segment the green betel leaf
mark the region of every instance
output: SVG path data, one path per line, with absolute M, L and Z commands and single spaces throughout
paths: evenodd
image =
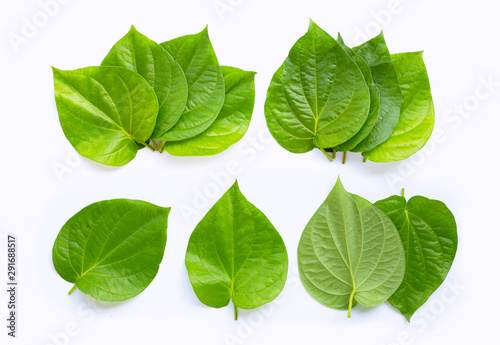
M 223 151 L 243 137 L 249 126 L 255 102 L 255 85 L 254 81 L 255 73 L 244 71 L 240 69 L 232 67 L 220 66 L 224 76 L 225 92 L 226 91 L 224 104 L 219 114 L 214 122 L 207 130 L 195 137 L 181 141 L 166 142 L 165 149 L 168 153 L 178 156 L 203 156 L 216 154 Z
M 154 91 L 144 78 L 132 71 L 119 67 L 90 67 L 71 71 L 64 71 L 53 68 L 54 78 L 55 98 L 61 124 L 64 134 L 73 146 L 82 156 L 103 164 L 114 166 L 120 166 L 126 164 L 134 158 L 138 149 L 138 145 L 149 139 L 154 129 L 158 112 L 158 101 Z
M 351 151 L 363 140 L 370 134 L 378 118 L 380 109 L 380 93 L 376 85 L 373 80 L 370 68 L 364 60 L 350 48 L 346 46 L 339 32 L 337 41 L 354 61 L 357 65 L 362 73 L 369 88 L 370 94 L 370 107 L 368 116 L 363 126 L 356 135 L 344 143 L 335 148 L 336 151 Z
M 391 58 L 390 52 L 386 45 L 383 33 L 380 35 L 358 46 L 353 48 L 354 52 L 361 56 L 366 62 L 370 68 L 373 80 L 380 92 L 380 106 L 379 115 L 374 127 L 368 136 L 351 151 L 360 152 L 369 151 L 387 140 L 395 128 L 399 120 L 402 100 L 401 91 L 398 82 L 397 74 Z
M 388 140 L 378 146 L 373 150 L 363 153 L 363 156 L 372 161 L 379 162 L 386 162 L 397 161 L 405 159 L 412 155 L 422 148 L 431 136 L 434 126 L 435 114 L 430 85 L 425 65 L 422 56 L 422 52 L 392 54 L 393 63 L 397 73 L 399 84 L 401 89 L 403 102 L 401 108 L 401 113 L 399 122 Z
M 379 209 L 361 197 L 346 192 L 339 179 L 331 193 L 313 216 L 304 230 L 298 248 L 298 261 L 300 277 L 307 291 L 317 300 L 328 307 L 341 310 L 347 310 L 350 318 L 352 307 L 358 303 L 370 307 L 383 303 L 397 290 L 404 276 L 405 257 L 403 247 L 396 228 L 390 219 Z
M 202 303 L 208 306 L 218 308 L 226 306 L 232 298 L 235 310 L 235 318 L 237 318 L 237 308 L 252 309 L 263 305 L 275 299 L 283 289 L 287 276 L 288 258 L 284 243 L 280 235 L 264 214 L 244 198 L 236 182 L 209 211 L 196 227 L 190 238 L 186 255 L 186 266 L 192 286 L 197 296 Z
M 113 66 L 124 67 L 140 74 L 153 88 L 158 98 L 159 106 L 159 110 L 155 128 L 151 138 L 159 138 L 177 123 L 185 108 L 188 94 L 188 88 L 184 72 L 177 62 L 171 57 L 169 53 L 158 44 L 140 33 L 132 26 L 129 32 L 115 44 L 103 61 L 101 66 Z
M 55 269 L 64 280 L 76 284 L 70 292 L 71 294 L 76 287 L 82 292 L 102 301 L 114 302 L 126 300 L 139 294 L 151 283 L 157 273 L 164 254 L 167 236 L 167 220 L 170 208 L 159 207 L 143 201 L 120 199 L 115 199 L 94 203 L 84 208 L 67 221 L 60 231 L 53 248 L 53 261 Z
M 208 30 L 206 27 L 203 31 L 197 34 L 184 36 L 160 44 L 176 61 L 184 71 L 189 89 L 186 107 L 184 111 L 176 125 L 158 139 L 166 141 L 175 141 L 187 139 L 202 133 L 214 122 L 223 105 L 225 92 L 224 79 L 219 64 L 208 35 Z
M 389 300 L 392 306 L 399 310 L 409 321 L 418 308 L 423 305 L 444 280 L 450 269 L 456 253 L 458 243 L 457 226 L 453 215 L 442 201 L 433 200 L 420 196 L 414 196 L 407 203 L 405 198 L 400 196 L 393 196 L 377 202 L 374 205 L 380 208 L 396 225 L 403 243 L 406 257 L 406 271 L 402 284 Z
M 367 119 L 370 102 L 369 90 L 362 73 L 355 63 L 332 37 L 311 21 L 308 32 L 295 43 L 283 65 L 275 74 L 268 90 L 265 108 L 266 119 L 271 133 L 281 146 L 292 152 L 299 153 L 310 151 L 313 147 L 324 148 L 334 147 L 352 138 L 361 128 Z

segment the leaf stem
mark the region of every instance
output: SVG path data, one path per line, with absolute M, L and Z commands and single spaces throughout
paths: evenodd
M 357 290 L 353 289 L 350 296 L 348 310 L 348 318 L 352 317 L 351 316 L 351 312 L 353 303 L 353 299 L 356 291 Z
M 159 149 L 155 139 L 151 139 L 151 141 L 155 150 L 156 151 L 160 150 Z
M 70 295 L 74 292 L 77 287 L 77 286 L 75 283 L 74 285 L 68 293 L 68 295 Z
M 334 150 L 333 149 L 332 155 L 333 159 L 336 159 L 336 152 L 338 151 Z
M 146 142 L 143 142 L 145 143 L 141 143 L 146 147 L 148 148 L 153 152 L 155 152 L 155 149 Z
M 401 195 L 403 198 L 405 196 L 404 192 L 404 188 L 402 188 Z
M 320 149 L 325 156 L 326 156 L 331 163 L 333 160 L 333 158 L 322 148 L 320 148 Z
M 235 306 L 233 301 L 234 311 L 234 320 L 238 320 L 238 310 L 236 306 L 236 304 Z
M 343 154 L 342 164 L 345 164 L 346 162 L 347 155 L 347 151 L 344 151 Z
M 363 157 L 363 163 L 366 163 L 367 159 L 366 157 Z
M 164 152 L 164 146 L 165 142 L 160 140 L 159 148 L 159 152 L 162 153 Z

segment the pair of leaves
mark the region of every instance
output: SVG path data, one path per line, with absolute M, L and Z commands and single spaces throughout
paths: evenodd
M 268 89 L 265 111 L 268 126 L 273 136 L 283 148 L 295 153 L 307 152 L 316 147 L 322 150 L 328 158 L 333 159 L 324 151 L 345 151 L 362 152 L 364 157 L 376 162 L 387 162 L 405 159 L 419 150 L 429 138 L 434 124 L 434 111 L 428 78 L 421 52 L 390 55 L 382 34 L 352 49 L 346 46 L 340 35 L 337 41 L 311 21 L 308 32 L 295 43 L 284 63 L 275 74 Z
M 209 38 L 207 28 L 198 34 L 183 36 L 160 45 L 139 33 L 133 26 L 126 36 L 119 40 L 104 59 L 100 67 L 90 67 L 72 71 L 62 71 L 54 68 L 55 97 L 62 128 L 67 138 L 80 154 L 99 163 L 116 166 L 124 165 L 134 158 L 138 150 L 144 146 L 182 156 L 209 155 L 221 152 L 239 140 L 247 131 L 253 110 L 255 94 L 254 73 L 231 67 L 220 67 Z
M 334 309 L 347 310 L 350 318 L 352 308 L 358 303 L 370 307 L 383 303 L 397 290 L 403 279 L 405 258 L 402 244 L 395 226 L 383 212 L 366 200 L 356 195 L 346 192 L 339 179 L 331 193 L 310 220 L 302 234 L 298 248 L 298 260 L 300 277 L 307 291 L 322 304 Z
M 452 264 L 457 248 L 457 228 L 453 215 L 444 203 L 419 196 L 412 197 L 407 204 L 404 197 L 394 196 L 372 204 L 359 196 L 347 193 L 339 180 L 333 190 L 308 223 L 302 234 L 298 248 L 299 273 L 304 286 L 310 295 L 326 306 L 341 310 L 348 309 L 348 317 L 352 308 L 358 303 L 369 307 L 378 305 L 387 300 L 409 320 L 415 312 L 443 282 Z
M 235 312 L 235 320 L 237 317 L 237 308 L 250 309 L 259 307 L 275 299 L 283 289 L 287 276 L 288 260 L 286 248 L 280 235 L 265 215 L 245 198 L 239 188 L 236 182 L 209 211 L 196 227 L 189 240 L 185 261 L 190 281 L 197 296 L 202 303 L 208 306 L 218 308 L 226 306 L 232 298 Z
M 82 292 L 102 301 L 114 302 L 126 300 L 140 294 L 152 281 L 156 275 L 163 257 L 167 238 L 167 222 L 170 208 L 159 207 L 143 201 L 122 199 L 116 199 L 94 203 L 81 210 L 65 223 L 58 235 L 53 248 L 53 261 L 55 269 L 64 280 L 76 284 L 70 293 L 77 287 Z

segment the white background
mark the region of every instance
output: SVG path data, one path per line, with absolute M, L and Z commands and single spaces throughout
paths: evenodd
M 398 0 L 330 1 L 308 0 L 199 0 L 195 1 L 65 0 L 50 17 L 42 15 L 43 7 L 35 0 L 0 1 L 0 160 L 0 233 L 16 233 L 19 243 L 19 326 L 17 340 L 8 339 L 4 325 L 7 312 L 5 292 L 0 293 L 0 344 L 60 345 L 65 344 L 284 344 L 443 344 L 498 343 L 498 299 L 494 298 L 498 284 L 498 211 L 498 155 L 500 95 L 499 3 L 491 0 Z M 220 155 L 202 158 L 178 158 L 142 150 L 133 161 L 123 168 L 104 167 L 76 155 L 61 131 L 54 103 L 51 65 L 66 70 L 98 64 L 112 46 L 134 24 L 139 31 L 160 42 L 202 30 L 206 23 L 220 63 L 258 72 L 256 83 L 257 98 L 251 126 L 244 139 Z M 350 46 L 375 35 L 383 28 L 391 53 L 423 50 L 432 86 L 436 109 L 436 129 L 426 148 L 410 160 L 390 164 L 362 163 L 359 155 L 349 154 L 347 164 L 329 163 L 318 150 L 302 155 L 290 154 L 269 137 L 262 109 L 269 81 L 295 41 L 307 30 L 309 17 L 334 36 L 339 30 Z M 405 186 L 407 196 L 418 194 L 444 201 L 456 216 L 460 240 L 458 253 L 447 280 L 410 323 L 387 303 L 372 309 L 357 307 L 349 320 L 345 312 L 328 309 L 312 299 L 301 285 L 296 269 L 296 246 L 304 226 L 332 188 L 339 174 L 346 189 L 373 202 L 397 193 Z M 119 197 L 140 199 L 172 208 L 169 221 L 167 251 L 156 280 L 139 296 L 123 303 L 103 305 L 78 292 L 66 295 L 71 286 L 57 275 L 50 259 L 55 236 L 68 218 L 91 202 Z M 183 264 L 188 238 L 197 223 L 234 180 L 237 176 L 243 194 L 267 215 L 285 239 L 290 259 L 290 277 L 279 301 L 252 311 L 240 311 L 240 321 L 232 321 L 232 308 L 213 309 L 200 304 L 192 290 Z M 25 20 L 38 23 L 39 29 L 18 46 L 11 44 L 12 35 L 21 35 Z M 4 292 L 6 259 L 3 251 L 0 258 L 0 290 Z M 239 167 L 237 174 L 226 178 L 228 162 Z M 213 5 L 225 6 L 230 9 L 220 14 Z M 490 89 L 484 87 L 487 79 L 494 82 Z

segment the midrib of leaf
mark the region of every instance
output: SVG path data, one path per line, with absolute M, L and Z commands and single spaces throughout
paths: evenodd
M 337 79 L 338 66 L 337 63 L 337 58 L 338 57 L 334 56 L 334 63 L 336 64 L 337 68 L 335 68 L 333 79 L 329 90 L 328 91 L 328 97 L 325 102 L 321 110 L 320 110 L 316 119 L 315 132 L 315 136 L 320 129 L 321 131 L 321 128 L 317 128 L 319 121 L 319 117 L 323 114 L 324 110 L 329 102 L 332 94 L 333 93 L 333 89 L 336 83 Z M 336 119 L 340 116 L 338 116 L 334 119 Z
M 266 260 L 266 263 L 255 273 L 248 279 L 234 289 L 234 292 L 252 280 L 256 276 L 265 269 L 265 267 L 269 265 L 269 260 Z M 246 258 L 243 263 L 243 264 L 238 271 L 235 276 L 234 281 L 238 275 L 242 270 L 250 255 L 255 244 L 255 240 L 254 240 Z M 251 209 L 250 212 L 252 215 L 252 219 L 254 226 L 254 239 L 255 237 L 256 230 L 255 223 L 255 218 L 253 215 L 253 213 Z M 273 283 L 280 279 L 278 276 L 277 278 Z M 248 207 L 248 200 L 246 203 Z M 273 241 L 273 246 L 274 244 L 274 239 Z M 250 207 L 247 208 L 250 209 Z
M 74 112 L 70 110 L 68 106 L 65 104 L 66 102 L 63 97 L 62 99 L 61 97 L 62 105 L 64 106 L 68 113 L 69 113 L 76 119 L 91 126 L 101 129 L 103 129 L 103 127 L 101 127 L 95 124 L 85 121 L 74 115 Z M 105 130 L 106 130 L 123 133 L 126 134 L 125 140 L 126 139 L 132 139 L 135 143 L 135 140 L 127 133 L 125 131 L 111 128 L 105 128 Z M 88 140 L 84 140 L 83 138 L 79 137 L 81 141 L 91 142 Z M 116 140 L 110 140 L 108 141 L 101 141 L 104 142 L 113 142 Z
M 204 268 L 206 271 L 210 273 L 210 274 L 214 279 L 215 280 L 223 285 L 228 288 L 229 292 L 231 292 L 231 288 L 224 282 L 218 279 L 208 268 L 203 261 L 203 260 L 200 259 L 200 263 Z M 198 246 L 195 246 L 196 250 L 196 257 L 200 258 L 199 250 Z M 195 277 L 197 280 L 198 281 L 201 283 L 201 281 Z M 223 268 L 226 273 L 227 274 L 226 270 Z M 220 261 L 220 258 L 219 259 Z
M 114 125 L 119 128 L 118 130 L 114 129 L 116 132 L 117 131 L 122 132 L 128 135 L 123 129 L 123 127 L 117 124 L 113 119 L 109 117 L 96 105 L 83 95 L 71 85 L 67 83 L 63 84 L 65 85 L 72 90 L 87 102 L 90 104 L 102 114 L 104 116 L 98 116 L 105 121 Z M 106 89 L 105 89 L 103 85 L 93 78 L 89 77 L 87 77 L 98 83 L 106 93 L 111 100 L 112 100 L 112 99 Z M 118 115 L 118 110 L 117 112 L 116 106 L 113 101 L 112 102 L 113 106 Z M 65 96 L 64 98 L 59 91 L 59 96 L 61 99 L 65 99 Z M 96 126 L 98 125 L 90 124 L 98 128 L 103 128 L 98 126 Z M 86 121 L 80 120 L 84 123 Z M 113 130 L 113 129 L 109 129 L 109 130 Z M 119 115 L 118 118 L 120 118 Z
M 312 241 L 312 230 L 311 233 L 311 239 L 310 237 L 311 246 L 318 261 L 330 274 L 332 276 L 349 287 L 352 287 L 352 285 L 348 283 L 343 279 L 339 277 L 332 272 L 329 267 L 327 267 L 325 263 L 321 260 L 321 256 L 317 253 L 316 249 Z M 332 238 L 338 251 L 338 247 L 335 240 L 332 235 Z M 340 256 L 343 260 L 345 264 L 346 263 L 341 254 L 340 255 Z M 323 291 L 325 290 L 320 289 Z M 340 249 L 339 252 L 340 253 Z
M 216 245 L 215 238 L 215 231 L 213 231 L 211 232 L 212 236 L 212 243 L 216 253 L 221 266 L 228 277 L 231 281 L 231 286 L 229 287 L 227 287 L 230 288 L 231 295 L 232 294 L 233 284 L 231 277 L 222 261 L 221 257 L 218 250 L 218 246 Z M 220 280 L 216 278 L 217 281 L 221 281 Z
M 109 251 L 104 257 L 100 258 L 105 247 L 109 239 L 112 232 L 114 232 L 117 227 L 117 225 L 126 215 L 134 210 L 134 207 L 120 217 L 119 221 L 115 223 L 111 232 L 109 232 L 107 237 L 104 243 L 98 256 L 97 255 L 98 259 L 95 264 L 83 273 L 79 278 L 82 278 L 90 271 L 98 266 L 104 260 L 108 257 L 119 247 L 129 240 L 132 236 L 136 235 L 139 231 L 144 231 L 144 227 L 152 221 L 158 217 L 156 215 L 145 223 L 137 230 L 133 232 L 126 238 Z
M 317 253 L 314 247 L 314 245 L 312 245 L 313 249 L 318 260 L 333 277 L 334 277 L 348 286 L 353 288 L 354 290 L 354 281 L 352 285 L 346 282 L 345 280 L 338 277 L 324 264 L 320 257 Z M 339 253 L 339 255 L 348 269 L 349 269 L 349 265 L 347 263 L 341 252 L 334 235 L 333 235 L 332 231 L 329 231 L 335 246 L 336 246 L 337 250 Z M 326 209 L 326 213 L 325 211 L 327 223 L 330 223 L 330 221 L 328 209 Z M 312 244 L 312 240 L 311 238 L 311 242 Z M 311 234 L 312 236 L 312 231 Z
M 357 88 L 356 87 L 356 78 L 354 75 L 354 79 L 352 85 L 355 87 L 353 87 L 350 99 L 343 112 L 337 116 L 330 122 L 323 126 L 318 129 L 318 131 L 319 131 L 324 128 L 331 125 L 337 121 L 342 115 L 344 115 L 347 110 L 348 110 L 354 99 L 354 94 Z M 337 73 L 335 73 L 335 79 L 333 80 L 336 80 Z

